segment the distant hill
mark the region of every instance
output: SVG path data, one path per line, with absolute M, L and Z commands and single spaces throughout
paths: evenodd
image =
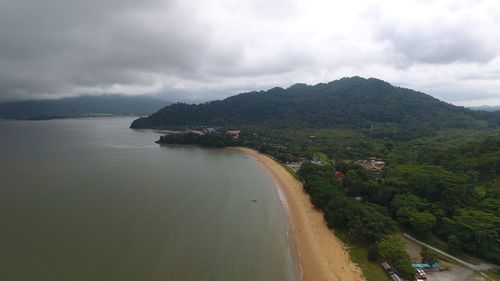
M 6 119 L 46 119 L 108 115 L 126 115 L 139 116 L 148 115 L 160 109 L 168 104 L 168 102 L 150 97 L 142 96 L 108 95 L 103 95 L 93 96 L 88 95 L 84 96 L 72 97 L 67 98 L 48 100 L 32 100 L 4 103 L 0 103 L 0 117 Z
M 480 106 L 473 106 L 469 107 L 470 109 L 478 111 L 477 110 L 483 111 L 492 112 L 500 111 L 500 106 L 493 106 L 484 105 Z
M 359 77 L 353 77 L 315 85 L 296 84 L 286 89 L 276 88 L 265 91 L 244 93 L 221 100 L 200 104 L 188 104 L 178 103 L 167 106 L 148 117 L 135 120 L 132 124 L 131 128 L 159 128 L 189 126 L 216 126 L 231 127 L 254 126 L 277 128 L 344 128 L 366 130 L 375 130 L 382 137 L 387 134 L 392 135 L 396 134 L 409 136 L 422 134 L 445 128 L 470 128 L 497 127 L 500 122 L 500 114 L 475 111 L 443 102 L 426 94 L 412 90 L 393 86 L 386 82 L 374 78 L 366 79 Z

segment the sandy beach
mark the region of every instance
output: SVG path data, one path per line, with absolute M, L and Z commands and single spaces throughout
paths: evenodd
M 270 172 L 278 184 L 285 196 L 288 207 L 290 222 L 303 274 L 302 281 L 360 281 L 365 280 L 359 268 L 351 261 L 345 246 L 326 225 L 322 213 L 315 209 L 311 203 L 309 197 L 303 190 L 301 182 L 296 179 L 278 163 L 269 157 L 251 149 L 245 148 L 239 148 L 237 149 L 255 158 Z

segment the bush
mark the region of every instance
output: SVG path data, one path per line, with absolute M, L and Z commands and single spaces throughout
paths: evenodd
M 377 261 L 379 259 L 378 250 L 376 246 L 375 245 L 370 247 L 369 246 L 368 253 L 368 259 L 373 262 Z
M 423 247 L 421 251 L 422 261 L 424 263 L 433 264 L 437 262 L 438 261 L 438 257 L 437 253 L 436 253 L 428 248 L 429 247 Z
M 410 258 L 405 249 L 404 241 L 396 234 L 386 236 L 377 244 L 378 254 L 382 260 L 386 261 L 395 268 L 400 276 L 405 279 L 410 280 L 415 280 L 416 270 L 412 267 Z

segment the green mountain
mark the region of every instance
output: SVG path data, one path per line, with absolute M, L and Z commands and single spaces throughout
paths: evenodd
M 166 101 L 144 96 L 104 95 L 92 96 L 85 96 L 71 97 L 67 98 L 48 100 L 32 100 L 2 103 L 0 105 L 0 117 L 6 119 L 51 119 L 56 118 L 79 117 L 102 115 L 130 115 L 134 116 L 141 115 L 148 115 L 160 109 L 168 104 Z
M 495 106 L 484 105 L 480 106 L 473 106 L 469 107 L 470 109 L 478 111 L 486 111 L 491 112 L 500 111 L 500 106 Z
M 497 127 L 500 123 L 500 114 L 484 112 L 478 112 L 446 103 L 420 92 L 393 86 L 386 82 L 374 78 L 366 79 L 359 77 L 353 77 L 315 85 L 296 84 L 286 89 L 276 88 L 265 91 L 244 93 L 220 100 L 199 104 L 188 104 L 178 103 L 167 106 L 148 117 L 135 120 L 132 124 L 131 128 L 156 128 L 196 126 L 211 126 L 234 127 L 257 126 L 279 129 L 288 128 L 338 128 L 355 129 L 376 132 L 382 136 L 389 134 L 400 134 L 420 136 L 426 133 L 445 128 L 470 128 Z

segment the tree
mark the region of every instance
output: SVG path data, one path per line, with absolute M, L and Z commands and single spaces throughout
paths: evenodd
M 379 256 L 385 261 L 392 265 L 397 271 L 400 276 L 408 280 L 415 280 L 416 270 L 411 266 L 411 262 L 410 258 L 405 249 L 405 245 L 403 241 L 398 234 L 386 235 L 377 245 L 378 251 Z
M 423 263 L 432 264 L 438 262 L 438 256 L 435 252 L 424 246 L 421 250 L 422 261 Z
M 431 230 L 433 226 L 434 226 L 436 222 L 436 218 L 433 214 L 426 212 L 417 212 L 410 214 L 409 221 L 409 223 L 415 231 L 419 233 L 424 234 Z
M 455 227 L 453 232 L 461 243 L 463 248 L 466 249 L 474 254 L 478 253 L 496 261 L 500 261 L 500 246 L 498 242 L 500 239 L 500 218 L 490 213 L 479 210 L 471 209 L 459 209 L 453 218 L 452 222 Z
M 394 233 L 397 229 L 397 225 L 390 217 L 385 210 L 385 209 L 375 204 L 367 203 L 358 203 L 353 205 L 354 209 L 352 213 L 353 216 L 349 218 L 348 226 L 354 235 L 363 240 L 371 242 L 376 241 L 386 234 Z
M 431 230 L 436 223 L 436 217 L 432 213 L 425 211 L 430 208 L 431 204 L 429 204 L 426 200 L 412 194 L 407 194 L 403 195 L 399 194 L 401 195 L 396 195 L 391 203 L 391 207 L 395 210 L 397 218 L 399 222 L 408 226 L 412 228 L 416 232 L 422 234 L 426 233 Z
M 416 210 L 422 210 L 427 209 L 429 205 L 427 201 L 415 195 L 410 193 L 411 194 L 399 194 L 394 197 L 391 203 L 391 207 L 397 212 L 399 209 L 404 207 L 409 208 Z

